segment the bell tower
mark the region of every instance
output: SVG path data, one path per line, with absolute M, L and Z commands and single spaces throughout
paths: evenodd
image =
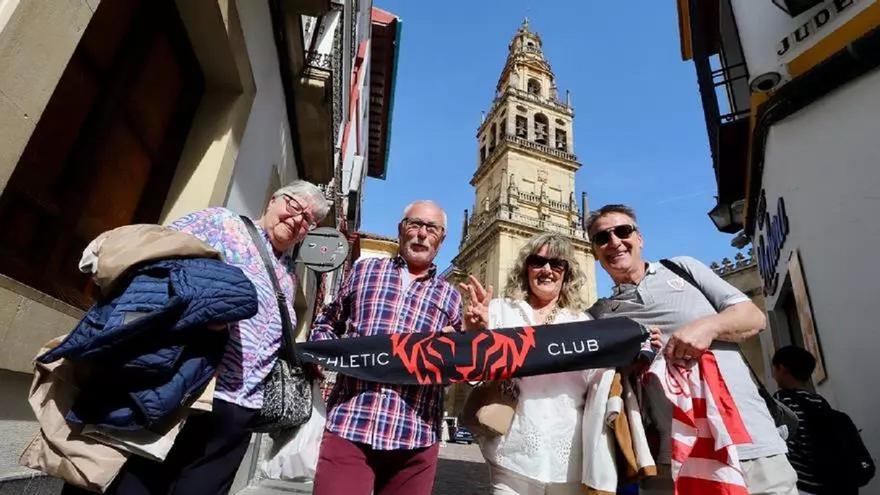
M 526 18 L 509 44 L 509 53 L 496 87 L 496 97 L 477 131 L 478 148 L 477 167 L 470 183 L 475 189 L 475 203 L 471 212 L 466 210 L 459 253 L 453 261 L 455 269 L 451 278 L 460 280 L 473 273 L 485 285 L 494 285 L 497 295 L 503 291 L 507 273 L 514 263 L 518 251 L 528 238 L 543 232 L 555 232 L 567 236 L 575 247 L 578 259 L 588 278 L 588 300 L 593 301 L 596 297 L 594 256 L 584 228 L 584 215 L 587 211 L 586 195 L 582 195 L 580 209 L 575 194 L 575 173 L 580 167 L 572 145 L 574 113 L 569 94 L 561 100 L 554 73 L 544 56 L 540 35 L 531 31 Z

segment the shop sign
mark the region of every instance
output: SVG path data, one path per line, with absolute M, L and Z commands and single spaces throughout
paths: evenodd
M 771 215 L 767 208 L 765 192 L 762 190 L 756 210 L 757 216 L 757 253 L 758 267 L 763 280 L 764 293 L 768 296 L 775 294 L 778 284 L 778 277 L 777 268 L 782 250 L 789 231 L 789 222 L 786 212 L 784 199 L 781 197 L 777 200 L 775 213 Z
M 859 0 L 833 0 L 814 12 L 802 23 L 795 29 L 784 37 L 777 45 L 776 53 L 781 58 L 789 54 L 792 50 L 796 50 L 807 43 L 811 44 L 821 33 L 829 28 L 829 24 L 839 26 L 841 22 L 849 19 L 862 8 L 853 8 L 856 4 L 863 3 Z M 872 2 L 864 2 L 868 5 Z

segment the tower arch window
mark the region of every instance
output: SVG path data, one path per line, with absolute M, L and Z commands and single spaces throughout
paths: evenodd
M 541 84 L 538 80 L 534 78 L 530 78 L 527 83 L 527 89 L 528 93 L 535 95 L 541 95 Z
M 567 134 L 565 130 L 561 129 L 555 129 L 555 149 L 563 151 L 567 151 Z
M 534 115 L 534 124 L 535 142 L 540 144 L 547 145 L 548 143 L 548 135 L 549 125 L 548 118 L 543 114 L 539 113 Z
M 517 115 L 515 119 L 515 135 L 520 138 L 527 139 L 528 133 L 528 122 L 526 117 L 521 115 Z
M 497 142 L 497 125 L 493 122 L 490 129 L 489 146 L 488 150 L 490 154 L 495 150 Z
M 92 280 L 75 268 L 85 245 L 102 232 L 131 223 L 157 223 L 204 89 L 204 75 L 173 0 L 134 0 L 122 2 L 101 2 L 70 59 L 0 199 L 0 273 L 83 310 L 92 304 L 97 291 Z

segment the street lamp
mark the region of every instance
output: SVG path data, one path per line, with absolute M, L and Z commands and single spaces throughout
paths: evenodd
M 772 0 L 775 5 L 792 17 L 795 17 L 799 15 L 822 2 L 822 0 Z
M 718 230 L 727 233 L 736 233 L 742 229 L 743 220 L 744 200 L 737 200 L 730 204 L 720 202 L 708 212 L 708 215 Z

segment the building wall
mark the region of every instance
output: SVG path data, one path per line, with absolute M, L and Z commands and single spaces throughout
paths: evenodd
M 227 203 L 230 209 L 247 215 L 256 216 L 261 214 L 274 184 L 283 185 L 297 178 L 297 172 L 284 94 L 268 1 L 239 0 L 235 3 L 239 9 L 245 42 L 251 63 L 256 92 L 233 172 Z
M 196 114 L 164 206 L 160 222 L 175 218 L 189 211 L 223 203 L 226 197 L 233 165 L 252 101 L 254 88 L 236 6 L 221 0 L 178 1 L 178 10 L 205 76 L 205 93 Z M 0 191 L 5 187 L 29 139 L 90 19 L 100 4 L 99 0 L 32 2 L 7 1 L 0 4 Z M 9 352 L 0 353 L 0 368 L 27 372 L 31 370 L 30 359 L 47 338 L 68 332 L 83 311 L 47 296 L 6 277 L 0 277 L 0 315 L 0 348 Z
M 360 243 L 360 257 L 357 259 L 372 258 L 389 258 L 397 255 L 398 249 L 398 242 L 388 239 L 382 239 L 366 238 L 362 237 Z
M 876 421 L 876 412 L 880 407 L 880 396 L 869 392 L 875 383 L 877 353 L 880 343 L 876 320 L 878 266 L 874 247 L 880 244 L 880 223 L 877 218 L 880 183 L 880 154 L 877 144 L 880 126 L 880 71 L 875 71 L 850 83 L 772 127 L 768 136 L 763 174 L 763 183 L 769 213 L 773 214 L 778 197 L 784 198 L 790 230 L 783 244 L 775 269 L 780 285 L 786 280 L 788 260 L 796 250 L 800 258 L 828 379 L 815 387 L 833 406 L 851 414 L 869 449 L 875 456 L 880 454 L 880 422 Z M 778 291 L 767 296 L 767 309 L 773 311 L 782 304 Z M 876 493 L 880 488 L 880 481 L 875 480 L 864 493 Z

